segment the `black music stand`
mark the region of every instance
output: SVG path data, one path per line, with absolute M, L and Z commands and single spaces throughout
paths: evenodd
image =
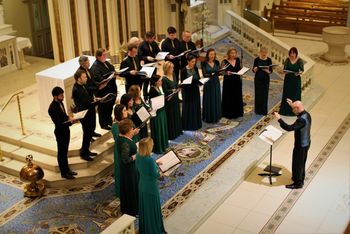
M 279 139 L 281 137 L 282 133 L 281 131 L 271 125 L 269 125 L 260 133 L 259 138 L 263 140 L 269 144 L 270 146 L 270 160 L 269 165 L 265 167 L 264 171 L 269 172 L 267 173 L 260 173 L 257 175 L 262 176 L 269 176 L 269 182 L 271 186 L 272 184 L 272 176 L 278 176 L 282 175 L 278 172 L 282 171 L 280 167 L 272 166 L 272 147 L 275 141 Z

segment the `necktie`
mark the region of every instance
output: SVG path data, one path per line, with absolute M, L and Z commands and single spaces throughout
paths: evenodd
M 149 45 L 150 52 L 152 53 L 153 51 L 151 44 L 147 44 Z
M 87 69 L 86 72 L 89 79 L 91 79 L 91 76 L 89 71 Z
M 109 68 L 106 63 L 103 63 L 106 68 L 109 69 Z
M 185 41 L 186 45 L 186 50 L 188 50 L 188 43 L 186 42 Z
M 133 62 L 134 66 L 134 70 L 138 70 L 137 64 L 136 63 L 134 57 L 132 57 Z
M 59 104 L 62 111 L 66 114 L 65 109 L 63 105 L 64 104 L 60 102 Z
M 173 40 L 171 40 L 172 46 L 174 48 L 175 48 Z

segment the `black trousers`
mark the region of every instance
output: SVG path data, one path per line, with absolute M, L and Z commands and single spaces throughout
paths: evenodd
M 90 144 L 95 128 L 96 122 L 96 118 L 95 109 L 93 108 L 91 108 L 87 113 L 84 118 L 80 120 L 82 126 L 83 132 L 83 138 L 82 145 L 80 150 L 80 154 L 82 157 L 86 157 L 90 155 L 89 154 L 90 150 L 89 151 Z
M 295 146 L 294 147 L 293 151 L 292 166 L 292 180 L 293 180 L 295 184 L 302 185 L 304 184 L 305 174 L 305 166 L 307 158 L 307 154 L 310 146 L 310 145 L 305 147 Z
M 62 176 L 66 175 L 70 170 L 68 164 L 68 151 L 70 139 L 70 131 L 68 126 L 67 128 L 63 129 L 55 129 L 55 134 L 57 145 L 57 159 L 60 170 Z
M 104 128 L 108 126 L 108 125 L 112 126 L 112 115 L 113 109 L 116 99 L 116 97 L 110 101 L 106 103 L 101 103 L 98 105 L 99 123 L 101 128 Z M 95 131 L 95 128 L 94 129 Z

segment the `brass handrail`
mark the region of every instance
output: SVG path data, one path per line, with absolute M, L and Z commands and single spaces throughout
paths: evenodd
M 19 96 L 19 95 L 24 93 L 23 91 L 19 91 L 19 92 L 13 94 L 3 106 L 0 111 L 0 113 L 5 109 L 12 99 L 16 96 L 17 100 L 19 114 L 21 127 L 22 133 L 22 135 L 25 135 L 23 120 L 21 109 L 20 101 Z

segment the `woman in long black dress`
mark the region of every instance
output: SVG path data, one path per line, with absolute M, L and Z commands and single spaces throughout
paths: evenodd
M 191 84 L 182 85 L 183 90 L 182 93 L 183 102 L 182 103 L 182 117 L 183 129 L 192 131 L 200 129 L 202 127 L 201 114 L 200 98 L 199 83 L 199 77 L 198 68 L 194 65 L 196 65 L 196 57 L 190 54 L 187 58 L 188 64 L 186 67 L 181 70 L 181 81 L 182 81 L 191 76 L 194 77 Z
M 176 93 L 165 100 L 165 106 L 167 119 L 168 131 L 168 139 L 173 140 L 182 134 L 182 127 L 180 109 L 180 105 L 178 95 L 178 93 Z M 177 81 L 174 75 L 174 65 L 170 61 L 166 61 L 163 65 L 163 69 L 164 75 L 162 78 L 162 87 L 165 97 L 169 96 L 169 95 L 179 91 L 177 88 Z
M 139 176 L 135 164 L 136 157 L 137 147 L 135 143 L 132 139 L 134 135 L 133 122 L 129 119 L 125 119 L 120 121 L 118 127 L 120 135 L 117 140 L 117 148 L 119 153 L 118 157 L 120 169 L 120 199 L 121 213 L 136 216 L 138 213 L 138 188 Z
M 241 69 L 241 62 L 237 55 L 237 50 L 234 48 L 230 48 L 227 53 L 227 59 L 224 59 L 222 63 L 222 67 L 229 64 L 228 68 L 226 68 L 224 78 L 223 84 L 222 99 L 222 116 L 231 119 L 235 118 L 242 117 L 244 112 L 243 109 L 242 81 L 240 76 L 232 73 L 237 72 Z
M 216 58 L 216 53 L 214 49 L 210 48 L 206 54 L 206 61 L 201 64 L 202 68 L 203 76 L 209 78 L 211 78 L 204 84 L 203 95 L 203 113 L 202 111 L 203 121 L 209 123 L 215 123 L 219 121 L 221 117 L 221 90 L 218 71 L 220 70 L 220 62 Z
M 287 99 L 291 99 L 293 102 L 298 100 L 301 101 L 301 75 L 304 70 L 304 65 L 302 59 L 298 57 L 298 52 L 297 48 L 293 47 L 289 51 L 289 56 L 286 60 L 284 64 L 285 77 L 284 81 L 282 98 L 281 103 L 279 114 L 287 116 L 295 116 L 291 108 L 287 102 Z
M 252 69 L 255 74 L 254 80 L 255 96 L 255 113 L 261 115 L 267 115 L 268 111 L 268 98 L 270 78 L 270 75 L 273 71 L 271 59 L 267 57 L 268 51 L 266 47 L 262 47 L 260 50 L 260 54 L 259 57 L 255 58 L 254 62 L 253 69 Z

